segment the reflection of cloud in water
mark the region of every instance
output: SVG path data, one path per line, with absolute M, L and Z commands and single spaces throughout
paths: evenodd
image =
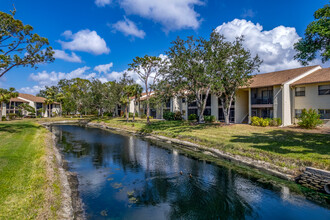
M 237 194 L 243 198 L 243 200 L 247 201 L 249 203 L 259 203 L 262 199 L 262 192 L 261 192 L 259 187 L 252 183 L 250 180 L 241 178 L 242 177 L 236 177 L 234 184 L 234 186 L 236 189 Z

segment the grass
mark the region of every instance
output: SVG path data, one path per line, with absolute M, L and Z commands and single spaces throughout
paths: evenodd
M 260 160 L 272 163 L 278 166 L 285 167 L 294 171 L 298 171 L 300 167 L 311 166 L 322 169 L 330 170 L 330 135 L 314 132 L 306 132 L 301 130 L 284 128 L 268 127 L 256 127 L 248 125 L 237 124 L 228 126 L 221 124 L 193 124 L 183 121 L 164 121 L 152 120 L 151 124 L 147 125 L 145 120 L 139 119 L 133 123 L 120 118 L 115 118 L 110 120 L 101 120 L 104 122 L 114 127 L 122 128 L 140 132 L 157 134 L 175 138 L 205 145 L 210 147 L 217 148 L 225 152 Z
M 47 165 L 55 161 L 47 161 L 47 155 L 50 149 L 47 145 L 49 134 L 47 130 L 32 121 L 26 120 L 20 121 L 4 122 L 0 123 L 0 214 L 0 219 L 56 219 L 56 212 L 61 206 L 60 194 L 61 194 L 59 181 L 54 171 L 53 174 L 56 176 L 49 176 L 52 172 Z

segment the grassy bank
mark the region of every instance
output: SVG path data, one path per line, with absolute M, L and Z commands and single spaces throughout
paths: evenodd
M 61 206 L 59 181 L 51 165 L 55 161 L 49 161 L 48 156 L 51 150 L 48 131 L 32 121 L 25 121 L 20 121 L 4 122 L 0 123 L 0 215 L 0 219 L 56 219 L 57 211 Z
M 316 167 L 322 169 L 330 170 L 330 135 L 325 133 L 305 131 L 295 129 L 268 127 L 265 128 L 239 124 L 227 126 L 220 124 L 199 124 L 195 125 L 188 122 L 180 121 L 159 121 L 155 120 L 148 126 L 145 120 L 138 119 L 136 122 L 126 122 L 122 117 L 109 120 L 95 120 L 99 122 L 103 121 L 111 126 L 140 132 L 157 134 L 188 141 L 219 149 L 230 154 L 238 155 L 264 161 L 296 171 L 301 167 L 310 166 Z

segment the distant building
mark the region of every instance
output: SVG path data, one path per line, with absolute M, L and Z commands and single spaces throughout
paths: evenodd
M 256 116 L 264 118 L 281 118 L 284 126 L 288 126 L 297 122 L 297 118 L 304 108 L 309 109 L 309 108 L 316 109 L 321 115 L 321 119 L 330 119 L 330 68 L 323 68 L 320 66 L 305 67 L 255 75 L 251 80 L 249 86 L 238 89 L 230 113 L 230 121 L 233 123 L 250 123 L 251 117 Z M 180 111 L 186 120 L 190 114 L 198 114 L 197 106 L 195 102 L 188 103 L 185 97 L 172 97 L 168 102 L 163 104 L 160 108 L 151 108 L 150 114 L 155 118 L 162 118 L 163 112 L 168 110 L 173 112 Z M 224 121 L 223 108 L 220 99 L 211 93 L 207 99 L 206 108 L 203 115 L 214 115 L 218 121 Z M 140 102 L 134 104 L 133 98 L 130 104 L 130 112 L 133 112 L 134 106 L 137 112 L 145 114 L 146 110 L 145 106 L 143 102 L 146 98 L 146 94 L 143 94 Z
M 2 115 L 5 116 L 11 113 L 19 114 L 19 105 L 26 103 L 28 104 L 35 109 L 37 116 L 48 117 L 49 117 L 49 107 L 45 102 L 46 99 L 42 97 L 38 97 L 30 94 L 19 93 L 18 97 L 16 98 L 12 98 L 9 103 L 2 103 Z M 61 109 L 60 108 L 60 104 L 56 102 L 50 105 L 52 117 L 53 116 L 60 114 Z M 23 116 L 27 116 L 30 112 L 23 111 L 22 114 Z

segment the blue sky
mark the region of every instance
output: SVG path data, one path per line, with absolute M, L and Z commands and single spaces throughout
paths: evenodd
M 15 4 L 17 12 L 15 17 L 34 27 L 35 32 L 49 39 L 50 44 L 56 51 L 54 63 L 39 65 L 38 69 L 18 67 L 8 72 L 0 80 L 0 87 L 15 87 L 18 91 L 35 94 L 42 87 L 56 84 L 58 80 L 65 78 L 69 79 L 73 77 L 92 78 L 98 78 L 103 81 L 118 79 L 128 67 L 133 58 L 137 56 L 150 55 L 158 56 L 164 53 L 177 36 L 184 38 L 190 35 L 208 37 L 213 29 L 226 36 L 228 40 L 232 40 L 238 35 L 244 34 L 246 38 L 245 46 L 251 50 L 253 54 L 259 54 L 264 61 L 260 71 L 267 72 L 284 69 L 299 67 L 299 63 L 293 60 L 294 52 L 292 45 L 302 36 L 307 26 L 313 19 L 313 12 L 329 2 L 324 0 L 279 0 L 275 1 L 255 0 L 242 0 L 238 1 L 228 0 L 69 0 L 0 0 L 0 11 L 9 12 Z M 325 67 L 330 65 L 317 60 L 312 64 L 320 64 Z M 131 76 L 139 81 L 135 73 L 130 72 Z

